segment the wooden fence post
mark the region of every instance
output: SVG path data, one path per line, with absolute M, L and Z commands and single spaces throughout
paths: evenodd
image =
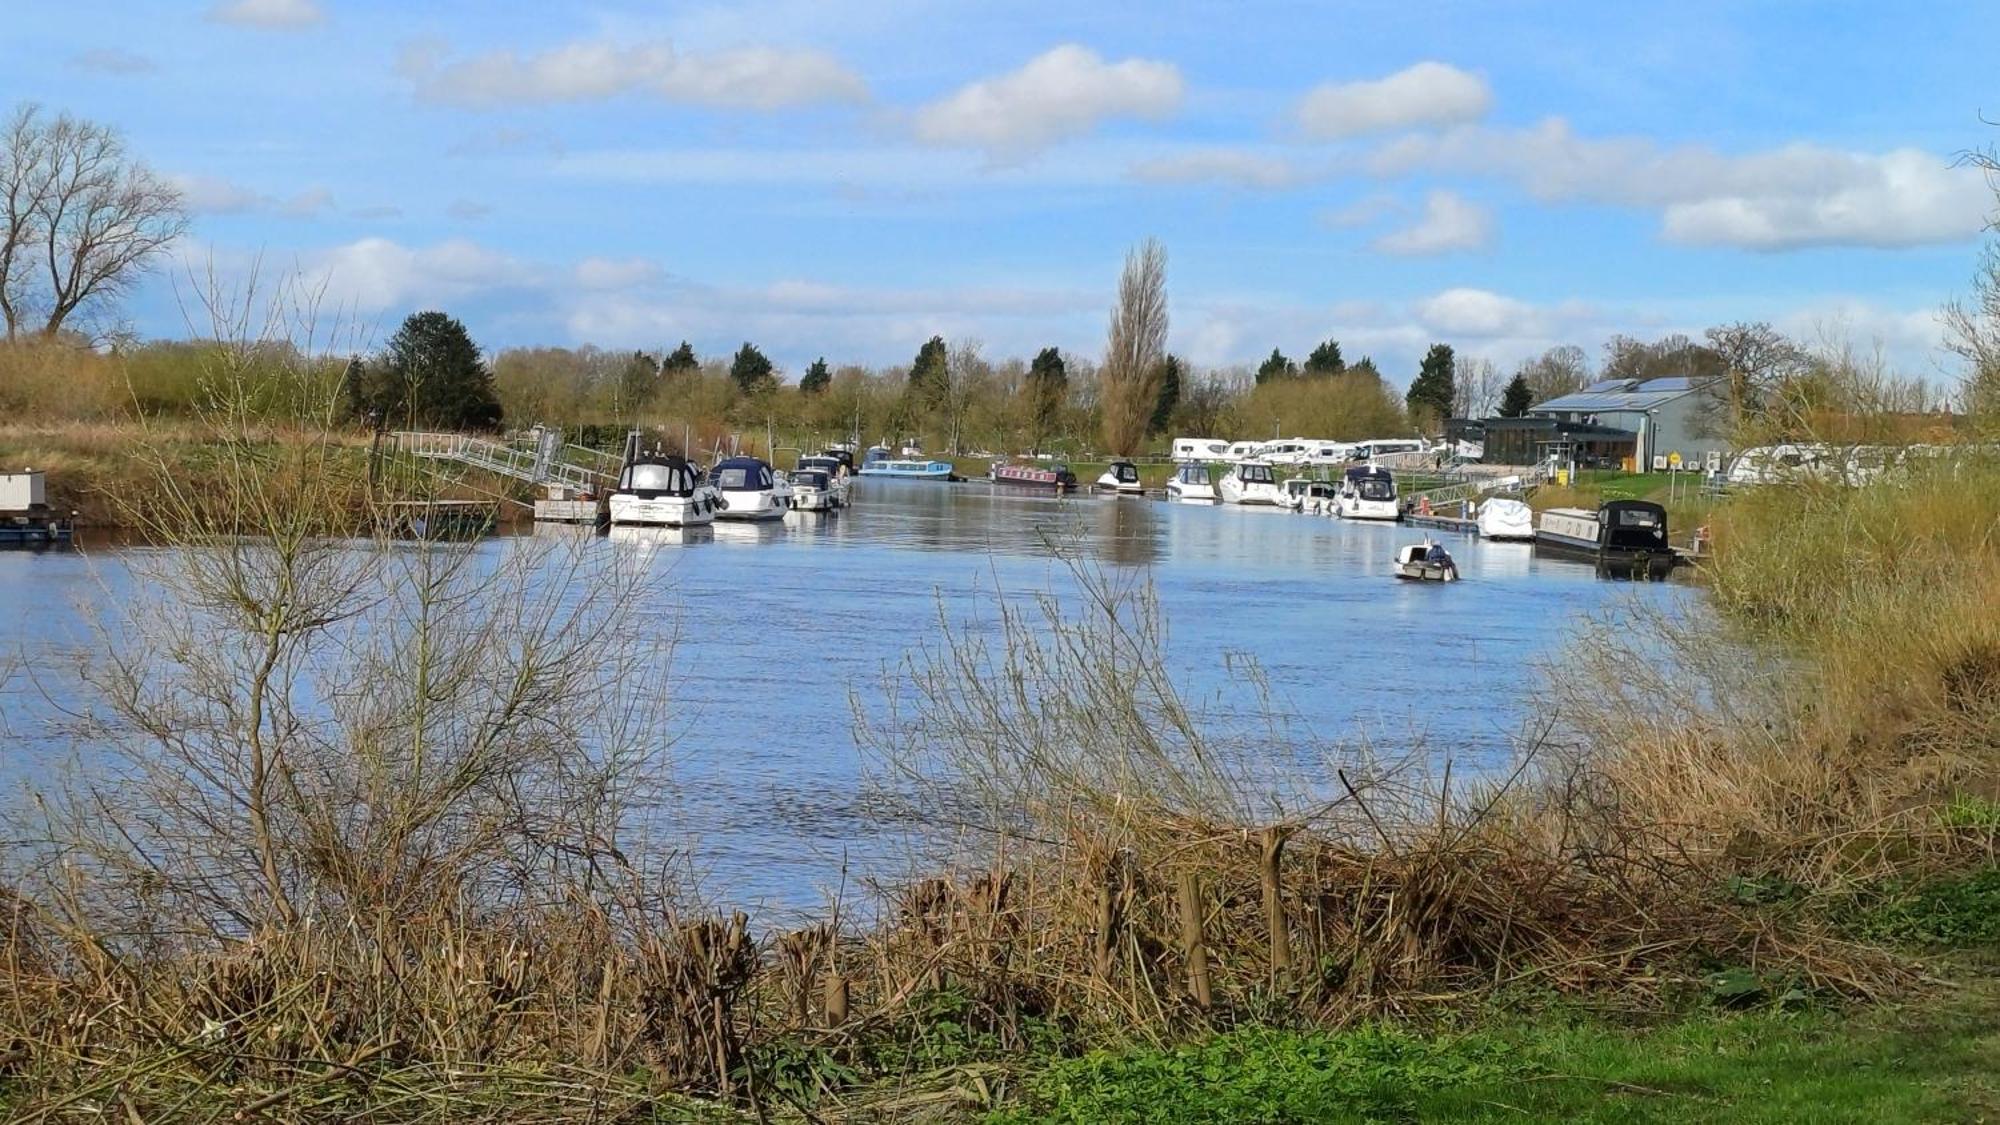
M 1190 991 L 1197 1006 L 1206 1011 L 1212 1006 L 1212 996 L 1207 963 L 1202 913 L 1197 882 L 1193 870 L 1185 870 L 1180 874 L 1178 891 L 1183 948 L 1187 959 Z
M 1275 983 L 1290 974 L 1292 967 L 1289 927 L 1281 896 L 1280 869 L 1283 849 L 1290 831 L 1280 826 L 1270 826 L 1263 831 L 1261 841 L 1261 877 L 1266 925 L 1269 933 L 1271 965 Z

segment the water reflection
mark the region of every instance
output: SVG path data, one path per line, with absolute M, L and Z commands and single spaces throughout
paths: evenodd
M 1066 587 L 1058 546 L 1153 581 L 1171 633 L 1167 661 L 1187 695 L 1220 720 L 1262 718 L 1235 661 L 1248 653 L 1263 667 L 1277 704 L 1292 711 L 1285 753 L 1316 740 L 1427 748 L 1470 768 L 1501 758 L 1526 717 L 1522 688 L 1533 660 L 1560 653 L 1583 614 L 1624 604 L 1685 598 L 1684 586 L 1598 582 L 1590 566 L 1534 556 L 1531 546 L 1444 536 L 1466 581 L 1449 585 L 1396 582 L 1391 576 L 1395 548 L 1424 532 L 1264 509 L 1085 496 L 1063 499 L 992 487 L 869 479 L 856 483 L 852 508 L 833 516 L 797 512 L 780 522 L 669 529 L 536 528 L 536 538 L 575 536 L 661 578 L 666 596 L 624 609 L 627 624 L 644 635 L 678 638 L 673 706 L 682 737 L 673 750 L 680 803 L 670 831 L 695 837 L 717 894 L 729 902 L 803 904 L 850 872 L 897 860 L 870 808 L 852 733 L 856 708 L 877 713 L 906 653 L 934 636 L 940 609 L 950 620 L 989 619 L 995 586 L 1019 595 Z M 123 551 L 0 555 L 0 619 L 15 623 L 8 640 L 35 667 L 54 667 L 67 647 L 90 641 L 72 606 L 88 606 L 121 581 Z M 18 682 L 0 691 L 0 736 L 14 736 L 0 757 L 0 787 L 64 752 L 58 708 Z M 477 548 L 494 560 L 521 542 L 498 538 Z

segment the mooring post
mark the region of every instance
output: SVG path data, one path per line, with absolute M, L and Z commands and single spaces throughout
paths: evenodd
M 1290 831 L 1281 826 L 1266 827 L 1261 834 L 1261 876 L 1265 914 L 1270 944 L 1272 970 L 1275 983 L 1289 975 L 1292 968 L 1292 959 L 1287 918 L 1282 902 L 1280 877 L 1282 852 Z

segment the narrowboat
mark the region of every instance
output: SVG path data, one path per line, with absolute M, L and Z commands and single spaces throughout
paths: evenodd
M 1681 560 L 1669 542 L 1666 510 L 1660 504 L 1635 500 L 1616 500 L 1604 502 L 1596 511 L 1572 508 L 1549 509 L 1541 514 L 1534 539 L 1538 549 L 1594 562 L 1600 575 L 1661 579 Z
M 1066 464 L 1056 462 L 1043 466 L 996 462 L 989 469 L 989 478 L 995 485 L 1006 485 L 1038 489 L 1046 491 L 1061 492 L 1073 490 L 1077 485 L 1076 477 Z

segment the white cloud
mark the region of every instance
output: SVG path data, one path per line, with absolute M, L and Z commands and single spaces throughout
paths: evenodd
M 1966 239 L 1983 229 L 1993 198 L 1980 173 L 1911 148 L 1870 155 L 1805 144 L 1734 156 L 1695 144 L 1671 148 L 1641 137 L 1593 139 L 1577 136 L 1563 119 L 1551 118 L 1527 129 L 1459 128 L 1437 136 L 1411 136 L 1389 143 L 1371 158 L 1371 169 L 1384 176 L 1419 170 L 1499 175 L 1518 182 L 1543 201 L 1577 201 L 1660 209 L 1664 237 L 1681 243 L 1773 250 L 1832 245 L 1898 247 Z
M 1294 161 L 1284 157 L 1235 148 L 1207 148 L 1137 161 L 1130 168 L 1132 179 L 1152 183 L 1217 183 L 1248 188 L 1275 190 L 1298 186 L 1313 177 L 1311 173 Z
M 1324 84 L 1309 91 L 1296 106 L 1296 121 L 1307 135 L 1323 139 L 1335 139 L 1375 132 L 1419 126 L 1460 124 L 1483 119 L 1493 100 L 1487 83 L 1479 76 L 1442 62 L 1424 61 L 1378 80 Z
M 209 8 L 208 18 L 214 21 L 270 29 L 295 29 L 314 25 L 325 18 L 316 0 L 219 0 Z
M 1445 290 L 1417 302 L 1414 309 L 1417 318 L 1426 328 L 1445 335 L 1488 338 L 1519 334 L 1531 334 L 1542 327 L 1539 312 L 1527 303 L 1482 289 L 1461 287 Z
M 644 259 L 610 259 L 599 257 L 591 257 L 579 262 L 573 270 L 575 281 L 581 287 L 594 290 L 611 290 L 631 287 L 658 279 L 662 273 L 657 265 Z
M 1093 50 L 1067 43 L 1039 55 L 1016 71 L 972 83 L 918 111 L 913 126 L 919 139 L 938 144 L 971 146 L 1002 154 L 1027 154 L 1059 141 L 1089 134 L 1105 121 L 1116 118 L 1165 119 L 1179 107 L 1185 88 L 1178 69 L 1168 63 L 1134 58 L 1109 64 Z
M 399 68 L 423 100 L 473 107 L 539 103 L 596 101 L 629 94 L 649 94 L 667 101 L 728 108 L 771 110 L 827 102 L 865 101 L 868 92 L 861 78 L 828 53 L 815 50 L 750 46 L 702 54 L 680 53 L 664 40 L 624 44 L 604 40 L 570 43 L 535 54 L 501 50 L 445 62 L 436 45 L 419 45 L 406 51 Z
M 509 255 L 466 240 L 449 240 L 424 247 L 409 247 L 381 237 L 370 237 L 308 257 L 305 272 L 309 290 L 323 285 L 327 300 L 337 307 L 362 312 L 400 310 L 477 293 L 536 286 L 545 274 Z
M 156 64 L 148 57 L 118 48 L 98 48 L 81 52 L 71 59 L 71 66 L 78 70 L 111 75 L 128 76 L 154 72 L 157 68 Z
M 1438 189 L 1427 196 L 1422 214 L 1412 226 L 1386 234 L 1371 245 L 1380 252 L 1402 255 L 1426 255 L 1482 248 L 1489 242 L 1492 234 L 1492 216 L 1487 209 L 1453 192 Z
M 310 188 L 289 197 L 278 197 L 263 193 L 224 178 L 197 174 L 171 174 L 166 179 L 179 190 L 188 209 L 197 214 L 242 214 L 261 213 L 278 214 L 294 218 L 313 218 L 325 213 L 334 203 L 331 193 L 323 187 Z

